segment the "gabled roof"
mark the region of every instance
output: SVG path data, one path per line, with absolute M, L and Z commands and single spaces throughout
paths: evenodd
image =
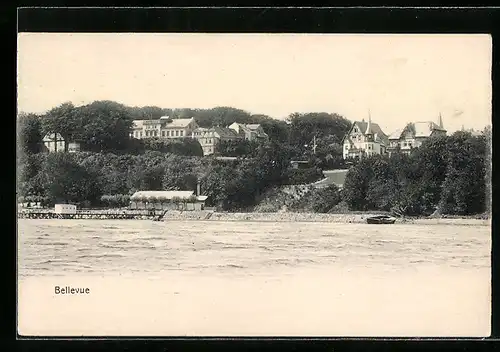
M 399 140 L 404 132 L 409 130 L 413 134 L 415 138 L 423 138 L 430 137 L 433 131 L 436 130 L 446 132 L 446 130 L 434 122 L 432 121 L 421 121 L 419 122 L 411 122 L 406 125 L 403 129 L 399 129 L 392 133 L 389 137 L 390 140 Z
M 230 128 L 216 127 L 212 127 L 214 128 L 210 129 L 217 133 L 220 137 L 233 138 L 239 137 L 236 131 Z
M 240 132 L 242 131 L 246 133 L 251 133 L 252 131 L 253 130 L 249 128 L 248 125 L 245 125 L 240 123 L 234 122 L 228 127 L 232 129 L 231 126 L 238 128 L 239 133 Z
M 45 135 L 43 139 L 43 142 L 54 142 L 57 135 L 57 141 L 64 141 L 64 139 L 61 135 L 60 133 L 49 133 Z
M 442 131 L 446 132 L 446 130 L 442 128 L 438 125 L 435 123 L 431 121 L 427 121 L 423 122 L 417 122 L 413 123 L 414 133 L 415 133 L 415 137 L 429 137 L 435 129 L 436 130 Z
M 388 139 L 391 140 L 399 140 L 401 137 L 403 130 L 404 129 L 399 129 L 389 135 Z
M 386 144 L 388 143 L 388 139 L 386 134 L 385 134 L 377 123 L 372 122 L 370 123 L 371 131 L 374 136 L 375 141 L 380 142 Z M 360 133 L 364 135 L 365 135 L 366 129 L 367 131 L 368 122 L 362 121 L 354 121 L 352 125 L 347 134 L 346 134 L 342 140 L 342 144 L 345 139 L 351 132 L 353 128 L 355 125 L 360 129 Z

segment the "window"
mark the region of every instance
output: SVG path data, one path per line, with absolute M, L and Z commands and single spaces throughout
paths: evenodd
M 154 134 L 155 138 L 157 135 L 157 131 L 155 129 Z
M 183 132 L 185 132 L 181 130 L 180 132 L 180 136 L 183 136 Z
M 166 136 L 169 137 L 170 136 L 170 132 L 168 129 L 166 132 Z
M 357 133 L 358 132 L 357 128 L 354 128 L 354 132 Z
M 162 133 L 162 137 L 165 137 L 165 131 L 160 132 Z
M 177 129 L 175 132 L 175 136 L 178 136 L 179 135 L 179 131 Z
M 143 135 L 143 132 L 141 130 L 140 132 L 140 137 L 144 136 Z

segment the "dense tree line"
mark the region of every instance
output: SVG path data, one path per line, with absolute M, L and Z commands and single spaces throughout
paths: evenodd
M 300 183 L 321 178 L 321 167 L 332 166 L 331 160 L 341 160 L 341 149 L 335 144 L 346 132 L 349 122 L 341 116 L 322 113 L 314 114 L 293 114 L 288 121 L 277 120 L 263 114 L 251 114 L 243 110 L 230 107 L 216 107 L 212 109 L 167 109 L 153 106 L 141 107 L 129 107 L 113 101 L 97 101 L 89 104 L 77 107 L 70 103 L 64 103 L 41 115 L 21 113 L 18 117 L 19 175 L 18 191 L 21 196 L 50 203 L 65 201 L 92 204 L 119 202 L 124 199 L 121 195 L 129 195 L 136 190 L 195 189 L 197 181 L 201 181 L 205 186 L 205 194 L 210 195 L 210 203 L 226 209 L 237 209 L 253 205 L 257 196 L 270 186 L 285 183 Z M 269 136 L 268 142 L 241 141 L 220 143 L 217 155 L 242 157 L 236 163 L 224 164 L 210 158 L 200 158 L 203 154 L 200 144 L 194 139 L 186 138 L 173 141 L 154 138 L 139 140 L 129 137 L 134 119 L 155 119 L 166 115 L 175 118 L 194 117 L 201 127 L 227 126 L 234 122 L 246 124 L 259 122 Z M 58 133 L 67 141 L 80 142 L 82 152 L 75 154 L 53 155 L 39 154 L 43 149 L 42 137 L 49 133 Z M 312 162 L 312 169 L 304 171 L 290 171 L 289 166 L 292 159 L 306 159 Z M 304 142 L 313 135 L 317 135 L 318 146 L 316 155 L 311 153 L 311 147 Z
M 98 101 L 78 108 L 67 102 L 41 115 L 21 113 L 18 117 L 18 194 L 26 199 L 52 204 L 56 202 L 72 202 L 84 205 L 123 205 L 136 190 L 196 190 L 197 182 L 201 184 L 203 194 L 209 195 L 208 204 L 226 210 L 246 210 L 255 205 L 268 189 L 282 185 L 311 183 L 323 177 L 320 170 L 343 167 L 341 140 L 351 123 L 340 115 L 323 113 L 291 114 L 286 121 L 277 120 L 265 115 L 253 115 L 243 110 L 227 107 L 208 109 L 165 109 L 157 107 L 130 107 L 111 101 Z M 334 188 L 310 193 L 301 208 L 320 212 L 329 211 L 339 203 L 345 204 L 352 210 L 381 210 L 410 215 L 426 215 L 434 213 L 457 214 L 479 213 L 489 209 L 491 190 L 489 186 L 491 182 L 491 131 L 486 131 L 481 137 L 458 131 L 451 136 L 431 138 L 408 156 L 398 154 L 390 158 L 379 156 L 364 159 L 350 169 L 342 191 Z M 133 119 L 155 119 L 165 115 L 175 118 L 194 117 L 202 127 L 227 126 L 234 122 L 245 123 L 260 123 L 269 137 L 268 142 L 224 142 L 219 145 L 218 155 L 239 157 L 233 161 L 222 161 L 212 157 L 202 157 L 202 149 L 197 141 L 189 138 L 167 141 L 156 138 L 141 140 L 128 138 Z M 80 142 L 83 152 L 72 154 L 64 153 L 42 154 L 42 137 L 47 133 L 60 133 L 65 139 Z M 311 167 L 305 170 L 290 169 L 290 160 L 309 160 Z M 312 143 L 314 139 L 316 143 L 314 154 Z
M 259 123 L 272 141 L 291 147 L 294 158 L 313 158 L 316 162 L 328 167 L 330 160 L 341 160 L 341 149 L 338 144 L 350 126 L 350 122 L 341 116 L 327 113 L 291 114 L 286 121 L 274 119 L 266 115 L 250 113 L 240 109 L 229 107 L 217 107 L 210 109 L 170 109 L 153 106 L 139 107 L 129 107 L 113 101 L 96 101 L 90 104 L 76 107 L 71 103 L 64 103 L 41 115 L 21 113 L 18 119 L 19 140 L 22 151 L 36 153 L 42 149 L 42 137 L 48 133 L 58 133 L 67 141 L 79 142 L 83 151 L 139 154 L 149 150 L 154 150 L 182 155 L 200 155 L 201 149 L 195 140 L 187 139 L 181 144 L 150 139 L 146 141 L 129 138 L 133 119 L 156 119 L 166 115 L 172 118 L 194 118 L 201 127 L 210 127 L 217 126 L 226 127 L 235 122 L 246 124 Z M 232 154 L 236 156 L 254 156 L 256 148 L 255 143 L 246 141 L 226 142 L 220 151 L 221 155 Z M 317 153 L 313 157 L 311 141 L 315 135 L 317 139 Z
M 419 148 L 414 150 L 410 155 L 396 155 L 391 157 L 375 156 L 362 160 L 348 171 L 343 191 L 343 198 L 351 210 L 378 210 L 391 211 L 397 214 L 410 215 L 452 214 L 460 215 L 475 214 L 487 211 L 488 203 L 487 185 L 489 172 L 487 157 L 491 134 L 487 133 L 480 136 L 474 136 L 467 132 L 459 131 L 450 136 L 430 138 Z
M 58 202 L 67 202 L 76 203 L 82 206 L 94 206 L 116 204 L 123 204 L 125 198 L 139 190 L 195 190 L 199 181 L 203 194 L 209 196 L 208 204 L 226 210 L 246 209 L 254 205 L 259 195 L 267 189 L 288 182 L 290 157 L 277 145 L 260 146 L 255 158 L 238 159 L 234 161 L 221 161 L 215 158 L 207 158 L 196 156 L 189 157 L 156 151 L 147 151 L 140 155 L 87 152 L 76 153 L 24 154 L 20 163 L 18 189 L 19 194 L 27 199 L 37 200 L 49 205 Z

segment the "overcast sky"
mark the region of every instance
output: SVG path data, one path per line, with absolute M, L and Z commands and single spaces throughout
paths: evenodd
M 249 34 L 74 34 L 21 33 L 18 38 L 18 111 L 41 113 L 66 101 L 79 105 L 98 100 L 113 100 L 132 106 L 154 105 L 165 108 L 209 108 L 217 106 L 230 106 L 282 119 L 294 112 L 336 112 L 351 120 L 366 119 L 370 109 L 373 122 L 377 122 L 387 134 L 411 121 L 436 121 L 441 111 L 445 129 L 453 131 L 463 127 L 481 129 L 491 123 L 491 38 L 487 35 L 369 35 Z

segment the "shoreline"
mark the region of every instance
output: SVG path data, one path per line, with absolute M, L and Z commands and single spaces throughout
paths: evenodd
M 256 222 L 319 222 L 349 224 L 352 223 L 366 223 L 366 218 L 377 215 L 383 214 L 383 212 L 361 212 L 339 213 L 317 213 L 295 212 L 271 212 L 267 213 L 261 212 L 218 212 L 211 210 L 185 211 L 169 210 L 161 220 L 162 222 L 175 221 L 216 221 L 239 222 L 243 221 Z M 395 224 L 439 225 L 445 224 L 450 225 L 491 226 L 491 218 L 486 218 L 477 214 L 476 216 L 450 216 L 428 217 L 397 217 Z M 128 213 L 127 209 L 113 209 L 112 208 L 97 210 L 88 210 L 89 213 L 93 212 L 106 213 Z M 152 220 L 149 218 L 144 216 L 144 220 Z M 49 208 L 41 211 L 50 212 Z
M 275 222 L 316 222 L 339 223 L 347 224 L 352 223 L 366 223 L 366 218 L 381 214 L 374 212 L 337 214 L 319 213 L 295 213 L 291 212 L 271 213 L 223 213 L 208 211 L 191 211 L 187 212 L 173 211 L 167 212 L 162 220 L 163 222 L 189 220 L 212 221 L 226 221 Z M 477 217 L 437 217 L 429 218 L 397 218 L 395 224 L 412 224 L 427 225 L 438 224 L 461 225 L 470 225 L 491 226 L 491 219 L 484 219 Z

